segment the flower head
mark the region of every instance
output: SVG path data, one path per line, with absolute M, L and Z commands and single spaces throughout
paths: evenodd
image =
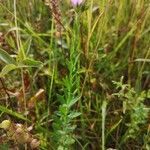
M 80 4 L 84 1 L 82 0 L 71 0 L 71 2 L 74 7 L 80 5 L 82 5 Z

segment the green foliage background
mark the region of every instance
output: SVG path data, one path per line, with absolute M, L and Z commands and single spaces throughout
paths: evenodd
M 23 92 L 22 99 L 24 109 L 20 112 L 16 109 L 21 106 L 17 104 L 18 98 L 10 95 L 8 103 L 5 98 L 1 108 L 1 122 L 9 115 L 10 119 L 16 122 L 33 123 L 35 127 L 34 132 L 40 141 L 40 149 L 53 149 L 64 150 L 77 149 L 90 150 L 107 149 L 111 148 L 124 150 L 141 149 L 150 149 L 150 129 L 149 125 L 150 87 L 150 5 L 149 0 L 124 0 L 120 1 L 114 0 L 96 0 L 86 1 L 80 6 L 73 8 L 69 1 L 61 1 L 59 7 L 61 14 L 61 25 L 63 29 L 61 37 L 59 38 L 55 36 L 56 31 L 55 20 L 49 7 L 49 2 L 45 3 L 41 0 L 24 0 L 20 1 L 0 0 L 0 68 L 1 70 L 0 77 L 6 85 L 1 87 L 1 91 L 0 98 L 8 97 L 5 87 L 11 91 L 19 92 L 21 88 Z M 35 104 L 33 114 L 27 105 L 35 96 L 39 89 L 44 89 L 45 95 Z M 25 80 L 30 79 L 30 89 L 26 90 Z M 25 79 L 25 71 L 29 77 Z M 27 116 L 25 111 L 29 111 Z

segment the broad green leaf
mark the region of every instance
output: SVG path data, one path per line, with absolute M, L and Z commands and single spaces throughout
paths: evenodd
M 14 111 L 3 106 L 0 106 L 0 111 L 1 111 L 10 115 L 18 118 L 22 120 L 30 122 L 30 120 L 29 120 L 22 115 L 16 112 L 14 112 Z
M 5 66 L 0 73 L 0 77 L 2 77 L 9 73 L 11 71 L 17 68 L 17 66 L 13 64 L 9 64 Z
M 40 67 L 42 64 L 42 62 L 34 60 L 35 59 L 26 58 L 26 59 L 22 61 L 23 65 L 24 65 L 28 67 Z
M 16 61 L 5 51 L 1 49 L 0 50 L 0 60 L 1 60 L 7 64 L 16 64 Z

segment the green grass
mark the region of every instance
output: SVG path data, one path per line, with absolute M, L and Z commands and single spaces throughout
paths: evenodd
M 20 149 L 30 149 L 34 147 L 32 141 L 38 140 L 36 142 L 38 149 L 67 150 L 81 149 L 82 150 L 103 150 L 111 148 L 123 150 L 142 149 L 150 150 L 149 113 L 150 101 L 150 69 L 149 65 L 150 61 L 150 6 L 148 0 L 124 0 L 120 1 L 114 0 L 95 0 L 87 1 L 82 5 L 75 8 L 71 7 L 69 0 L 65 0 L 61 2 L 59 7 L 61 11 L 61 25 L 59 24 L 63 30 L 60 37 L 56 37 L 56 21 L 49 6 L 44 3 L 44 1 L 26 0 L 18 1 L 20 0 L 2 0 L 0 3 L 0 55 L 0 82 L 1 126 L 0 135 L 2 139 L 0 142 L 4 150 L 15 146 Z M 15 130 L 19 130 L 16 123 L 19 123 L 26 129 L 20 133 L 24 141 L 18 141 L 18 135 Z M 1 125 L 6 120 L 11 120 L 11 127 L 7 130 Z M 32 131 L 27 130 L 29 126 L 33 126 Z M 4 137 L 5 131 L 9 136 Z M 14 136 L 10 135 L 14 132 Z

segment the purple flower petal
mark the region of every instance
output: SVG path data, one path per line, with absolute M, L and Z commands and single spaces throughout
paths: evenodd
M 71 0 L 72 5 L 75 6 L 79 5 L 84 1 L 82 0 Z

